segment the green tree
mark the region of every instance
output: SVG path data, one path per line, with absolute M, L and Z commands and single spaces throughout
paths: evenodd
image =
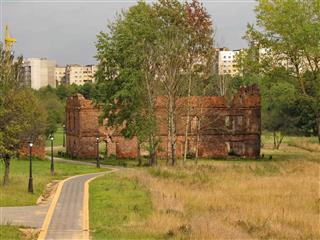
M 188 148 L 188 132 L 190 121 L 190 105 L 189 100 L 191 95 L 206 95 L 209 85 L 209 78 L 212 74 L 215 51 L 213 45 L 214 41 L 213 37 L 214 33 L 213 25 L 210 17 L 203 5 L 194 0 L 190 3 L 186 3 L 184 7 L 186 12 L 186 18 L 188 25 L 189 32 L 188 33 L 189 37 L 186 39 L 189 39 L 187 46 L 188 47 L 186 74 L 188 83 L 187 86 L 187 92 L 186 96 L 188 97 L 187 104 L 187 113 L 185 126 L 184 147 L 184 154 L 183 159 L 186 160 Z M 201 91 L 193 91 L 199 89 L 200 86 Z M 197 148 L 196 152 L 198 152 Z
M 155 55 L 152 47 L 155 37 L 155 30 L 158 23 L 153 10 L 149 5 L 143 2 L 139 2 L 138 4 L 130 8 L 127 12 L 123 12 L 109 27 L 110 34 L 102 32 L 98 35 L 97 52 L 97 58 L 100 62 L 96 77 L 98 81 L 97 86 L 96 100 L 103 104 L 104 116 L 108 118 L 108 124 L 111 126 L 121 126 L 121 132 L 123 136 L 130 138 L 137 136 L 139 146 L 143 142 L 148 142 L 148 148 L 150 155 L 150 165 L 155 165 L 159 141 L 156 136 L 157 127 L 154 114 L 156 91 L 155 63 L 154 58 Z
M 67 98 L 68 97 L 78 92 L 78 88 L 80 88 L 75 84 L 67 85 L 63 84 L 59 84 L 56 89 L 56 93 L 61 100 L 65 101 Z
M 5 164 L 5 171 L 3 181 L 4 186 L 9 183 L 10 161 L 12 157 L 18 153 L 20 146 L 21 139 L 26 139 L 32 141 L 36 140 L 40 135 L 42 135 L 46 126 L 46 112 L 32 91 L 32 90 L 23 88 L 21 82 L 22 56 L 15 61 L 13 55 L 3 49 L 0 43 L 0 115 L 0 152 Z
M 65 100 L 60 100 L 57 94 L 57 90 L 47 87 L 45 88 L 41 88 L 40 90 L 36 92 L 39 98 L 39 99 L 46 110 L 47 112 L 47 126 L 45 131 L 45 135 L 48 137 L 51 134 L 57 131 L 57 128 L 62 125 L 65 121 Z
M 319 0 L 302 1 L 296 0 L 270 0 L 266 1 L 260 0 L 256 8 L 257 18 L 257 29 L 249 25 L 246 37 L 257 49 L 263 48 L 268 50 L 266 54 L 259 54 L 259 62 L 263 63 L 263 69 L 266 73 L 275 66 L 284 65 L 289 73 L 297 80 L 294 83 L 300 102 L 306 104 L 305 107 L 311 110 L 315 119 L 316 131 L 320 143 L 320 75 L 319 71 L 320 51 L 320 4 Z
M 95 92 L 95 84 L 91 83 L 86 83 L 81 86 L 78 86 L 78 92 L 83 95 L 86 99 L 93 99 Z
M 162 95 L 166 97 L 168 121 L 168 137 L 169 141 L 168 154 L 174 166 L 176 162 L 176 102 L 179 97 L 191 95 L 191 83 L 200 76 L 206 78 L 209 74 L 212 65 L 213 53 L 213 31 L 210 19 L 204 8 L 196 1 L 183 4 L 175 0 L 161 0 L 149 5 L 144 2 L 140 2 L 118 17 L 116 21 L 109 26 L 110 34 L 102 33 L 98 36 L 97 57 L 100 62 L 97 75 L 98 81 L 97 101 L 103 103 L 105 116 L 109 118 L 109 125 L 122 125 L 122 135 L 129 137 L 137 136 L 140 144 L 148 138 L 151 165 L 156 163 L 156 155 L 159 142 L 157 135 L 157 122 L 155 116 L 155 109 L 156 97 Z M 189 84 L 185 84 L 188 80 Z
M 260 90 L 262 98 L 262 129 L 270 131 L 273 135 L 274 149 L 279 149 L 279 148 L 286 133 L 287 134 L 297 133 L 296 127 L 298 119 L 294 111 L 296 107 L 297 99 L 297 91 L 292 83 L 294 81 L 283 68 L 279 68 L 281 69 L 276 69 L 272 72 L 264 76 L 260 81 Z

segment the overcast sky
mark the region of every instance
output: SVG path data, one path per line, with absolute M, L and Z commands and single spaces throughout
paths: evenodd
M 95 63 L 95 46 L 96 36 L 101 30 L 105 31 L 108 20 L 112 20 L 116 13 L 133 5 L 136 1 L 86 0 L 75 1 L 67 0 L 0 0 L 0 11 L 1 29 L 7 23 L 10 28 L 10 32 L 13 37 L 17 38 L 17 42 L 15 46 L 15 53 L 27 57 L 46 57 L 50 59 L 56 60 L 57 64 L 62 65 L 74 63 L 87 64 Z M 255 15 L 253 10 L 255 5 L 255 0 L 208 0 L 203 2 L 213 20 L 216 30 L 216 45 L 219 47 L 225 46 L 232 49 L 236 49 L 248 46 L 241 38 L 244 34 L 247 22 L 251 23 L 255 21 Z M 1 39 L 3 39 L 3 31 L 1 31 Z

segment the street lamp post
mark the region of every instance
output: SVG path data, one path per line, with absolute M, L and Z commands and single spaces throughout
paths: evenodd
M 51 143 L 51 169 L 50 167 L 51 171 L 51 175 L 54 175 L 54 166 L 53 151 L 53 142 L 54 138 L 52 134 L 50 137 Z
M 32 151 L 33 143 L 31 142 L 29 142 L 29 179 L 28 188 L 28 192 L 33 193 L 33 185 L 32 170 Z
M 100 168 L 100 164 L 99 153 L 99 137 L 96 138 L 97 150 L 97 160 L 96 164 L 97 168 Z
M 65 147 L 65 140 L 66 128 L 65 124 L 63 124 L 63 147 Z

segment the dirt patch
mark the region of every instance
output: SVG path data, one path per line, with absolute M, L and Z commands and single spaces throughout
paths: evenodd
M 39 204 L 43 204 L 47 202 L 52 199 L 55 193 L 58 186 L 59 180 L 55 180 L 46 185 L 45 189 L 41 196 L 37 199 L 37 205 Z
M 23 235 L 23 239 L 34 240 L 32 239 L 37 239 L 40 232 L 40 229 L 28 228 L 19 228 L 19 230 Z

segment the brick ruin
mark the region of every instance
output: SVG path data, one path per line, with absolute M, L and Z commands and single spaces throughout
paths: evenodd
M 250 157 L 258 157 L 260 153 L 261 119 L 260 100 L 260 94 L 257 85 L 247 87 L 243 87 L 230 99 L 225 97 L 211 96 L 199 97 L 201 96 L 195 96 L 188 98 L 181 98 L 177 100 L 177 112 L 176 116 L 177 122 L 177 142 L 176 153 L 178 157 L 182 157 L 184 152 L 185 132 L 185 126 L 187 115 L 187 102 L 189 102 L 190 110 L 190 121 L 188 129 L 187 151 L 189 156 L 194 156 L 198 148 L 198 156 L 206 158 L 215 157 L 226 157 L 231 154 Z M 137 156 L 138 150 L 136 138 L 130 139 L 126 139 L 117 132 L 99 125 L 98 120 L 100 113 L 93 105 L 91 101 L 86 99 L 81 94 L 76 94 L 67 100 L 66 114 L 67 138 L 67 153 L 76 157 L 95 157 L 97 152 L 96 139 L 97 136 L 106 143 L 108 155 L 114 154 L 118 157 L 133 158 Z M 157 152 L 159 157 L 166 157 L 168 146 L 167 114 L 166 109 L 167 106 L 165 97 L 158 97 L 156 103 L 156 115 L 159 128 L 158 135 L 161 141 L 160 146 L 161 151 Z M 146 152 L 142 149 L 142 155 Z
M 32 152 L 32 156 L 35 157 L 42 159 L 46 158 L 45 157 L 45 142 L 43 138 L 38 138 L 37 140 L 33 142 Z M 20 143 L 19 156 L 22 157 L 29 157 L 29 141 L 23 141 L 23 139 Z
M 86 99 L 80 94 L 76 94 L 67 99 L 66 110 L 66 150 L 68 155 L 74 157 L 95 157 L 97 154 L 97 148 L 96 139 L 99 135 L 99 112 L 93 105 L 91 101 Z

